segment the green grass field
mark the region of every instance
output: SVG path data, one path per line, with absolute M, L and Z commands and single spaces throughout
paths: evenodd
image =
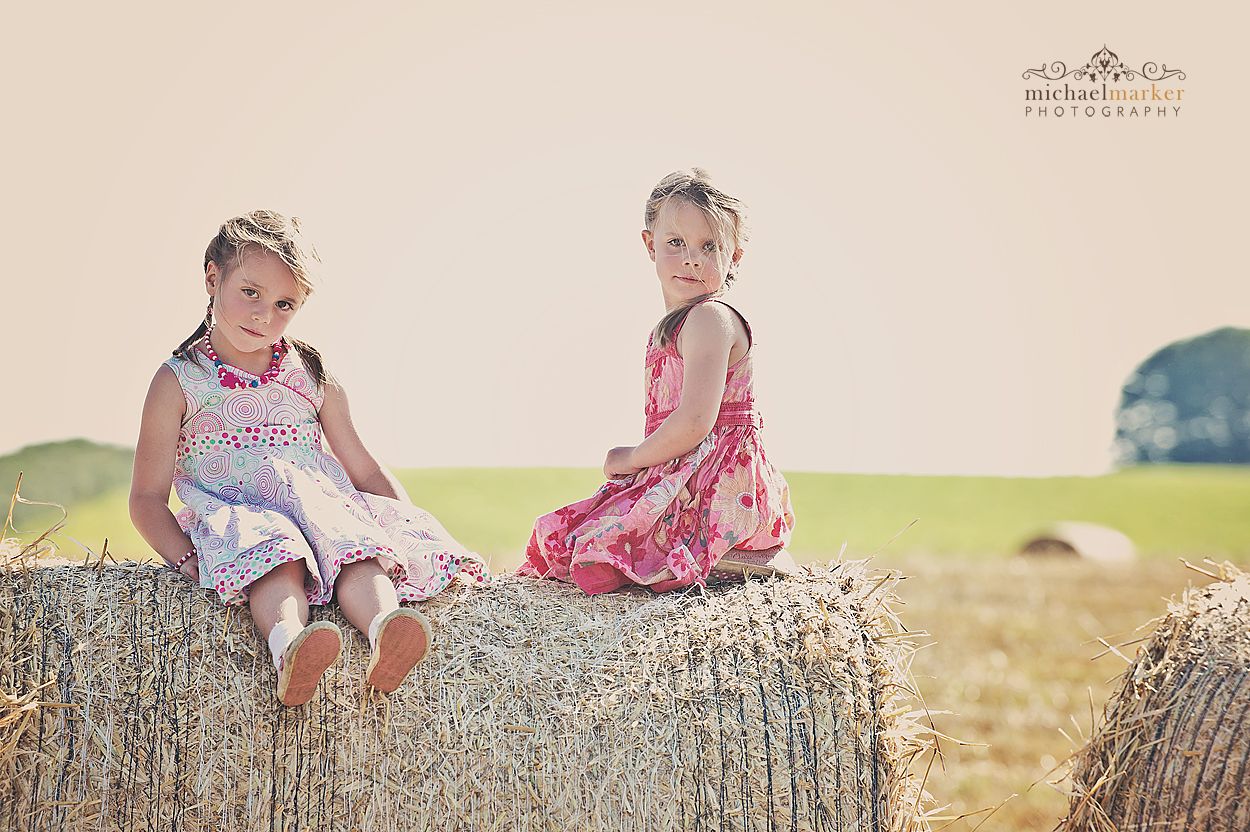
M 1227 466 L 1158 466 L 1133 468 L 1098 477 L 1030 478 L 884 476 L 820 474 L 788 474 L 798 521 L 793 548 L 805 553 L 834 551 L 845 541 L 853 552 L 871 552 L 916 517 L 920 521 L 888 551 L 973 555 L 1013 554 L 1028 537 L 1049 522 L 1070 520 L 1102 523 L 1128 534 L 1144 556 L 1243 557 L 1250 555 L 1250 468 Z
M 1227 466 L 1158 466 L 1133 468 L 1100 477 L 1037 478 L 947 477 L 788 473 L 798 523 L 792 548 L 798 560 L 825 560 L 836 555 L 845 541 L 850 555 L 861 556 L 873 552 L 917 517 L 920 521 L 885 550 L 886 559 L 909 554 L 955 555 L 978 558 L 1013 554 L 1023 542 L 1050 522 L 1065 520 L 1093 521 L 1117 528 L 1133 539 L 1144 557 L 1250 559 L 1250 468 Z M 490 558 L 495 571 L 511 570 L 519 562 L 535 516 L 592 494 L 603 478 L 593 469 L 404 469 L 397 474 L 415 503 L 431 511 L 462 543 Z M 106 536 L 116 557 L 145 558 L 149 551 L 128 520 L 125 487 L 116 486 L 97 496 L 71 504 L 66 532 L 97 551 Z M 23 487 L 27 498 L 57 501 L 58 494 Z M 47 513 L 34 517 L 40 523 L 52 521 Z M 64 554 L 73 557 L 76 547 L 68 543 Z

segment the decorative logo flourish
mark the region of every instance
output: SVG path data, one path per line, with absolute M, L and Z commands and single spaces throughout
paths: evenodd
M 1183 81 L 1186 77 L 1182 70 L 1168 68 L 1164 63 L 1161 68 L 1153 62 L 1143 64 L 1141 70 L 1133 70 L 1105 46 L 1094 54 L 1086 64 L 1073 70 L 1068 70 L 1065 63 L 1057 61 L 1037 68 L 1027 69 L 1022 76 L 1025 80 L 1036 76 L 1049 81 L 1059 80 L 1071 75 L 1075 81 L 1087 78 L 1090 82 L 1105 81 L 1109 78 L 1114 82 L 1135 80 L 1138 74 L 1151 81 L 1160 81 L 1174 76 Z

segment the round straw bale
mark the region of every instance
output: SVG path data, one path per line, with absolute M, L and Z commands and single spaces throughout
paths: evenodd
M 897 576 L 852 563 L 809 570 L 807 577 L 661 595 L 640 589 L 590 597 L 557 582 L 502 576 L 485 590 L 456 586 L 420 607 L 436 627 L 434 650 L 393 695 L 376 694 L 363 684 L 369 646 L 333 606 L 312 608 L 313 617 L 335 620 L 345 632 L 345 650 L 306 706 L 285 709 L 275 701 L 275 669 L 245 607 L 227 607 L 167 569 L 145 564 L 0 570 L 0 764 L 8 771 L 0 790 L 0 824 L 5 830 L 495 830 L 922 830 L 920 786 L 908 765 L 926 746 L 913 719 L 907 663 L 911 648 L 888 606 Z
M 1057 829 L 1067 832 L 1202 830 L 1250 830 L 1250 680 L 1250 578 L 1225 563 L 1221 580 L 1199 590 L 1189 590 L 1169 611 L 1123 675 L 1090 742 L 1074 756 L 1069 811 Z
M 1118 530 L 1098 524 L 1083 522 L 1060 522 L 1053 525 L 1033 537 L 1021 548 L 1020 555 L 1038 557 L 1078 557 L 1105 564 L 1128 564 L 1136 560 L 1136 549 L 1130 538 Z

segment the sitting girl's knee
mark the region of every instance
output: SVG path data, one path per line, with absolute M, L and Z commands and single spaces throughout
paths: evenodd
M 298 581 L 302 583 L 308 572 L 305 562 L 301 559 L 296 559 L 282 562 L 276 565 L 264 576 L 260 579 L 269 578 L 292 581 Z
M 352 562 L 343 565 L 340 573 L 346 577 L 357 578 L 369 578 L 375 575 L 388 575 L 387 571 L 382 566 L 378 556 Z

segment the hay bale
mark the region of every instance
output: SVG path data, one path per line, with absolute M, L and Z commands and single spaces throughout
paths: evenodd
M 1130 538 L 1118 530 L 1094 523 L 1069 521 L 1054 524 L 1031 538 L 1020 550 L 1019 555 L 1027 557 L 1077 557 L 1108 565 L 1130 564 L 1136 560 L 1136 549 Z
M 0 689 L 6 693 L 0 725 L 0 828 L 18 830 L 152 829 L 381 830 L 577 829 L 614 830 L 927 830 L 918 813 L 920 787 L 907 765 L 925 746 L 909 708 L 908 643 L 888 607 L 894 575 L 868 575 L 862 563 L 810 570 L 806 578 L 657 596 L 644 590 L 589 597 L 555 582 L 503 576 L 489 589 L 454 588 L 421 606 L 437 629 L 435 650 L 394 695 L 370 694 L 363 684 L 368 645 L 332 607 L 314 608 L 313 616 L 337 621 L 347 635 L 344 652 L 309 705 L 287 710 L 274 700 L 275 672 L 245 608 L 226 608 L 167 569 L 137 564 L 100 568 L 95 565 L 0 571 Z
M 1250 672 L 1250 578 L 1227 564 L 1222 569 L 1222 580 L 1202 589 L 1188 591 L 1180 602 L 1174 602 L 1149 641 L 1125 672 L 1091 741 L 1074 757 L 1069 812 L 1057 829 L 1067 832 L 1203 830 L 1250 830 Z

